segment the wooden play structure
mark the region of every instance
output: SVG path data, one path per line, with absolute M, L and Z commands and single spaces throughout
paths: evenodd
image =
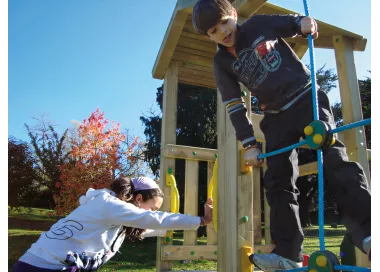
M 159 239 L 157 249 L 157 271 L 171 271 L 173 260 L 217 260 L 217 270 L 225 272 L 252 271 L 253 267 L 249 264 L 247 256 L 252 252 L 270 252 L 273 248 L 269 230 L 269 208 L 266 203 L 264 207 L 265 221 L 265 238 L 261 233 L 261 217 L 262 209 L 260 199 L 260 169 L 246 169 L 241 167 L 242 147 L 235 137 L 235 133 L 219 94 L 218 93 L 217 121 L 218 150 L 176 145 L 177 101 L 178 82 L 217 89 L 213 72 L 213 57 L 217 49 L 216 45 L 194 31 L 191 20 L 192 9 L 197 0 L 178 0 L 154 65 L 152 73 L 155 79 L 164 79 L 161 146 L 160 187 L 164 190 L 165 197 L 162 210 L 171 211 L 171 202 L 175 201 L 171 193 L 173 189 L 167 181 L 169 174 L 175 173 L 175 159 L 186 159 L 184 214 L 197 215 L 198 204 L 198 173 L 199 161 L 208 161 L 208 180 L 211 179 L 214 162 L 218 156 L 218 177 L 217 184 L 218 204 L 217 233 L 212 225 L 208 228 L 207 245 L 197 245 L 197 231 L 184 231 L 184 246 L 173 246 L 171 237 Z M 366 39 L 359 35 L 318 20 L 319 38 L 314 42 L 317 48 L 333 49 L 335 52 L 344 123 L 348 124 L 362 119 L 361 105 L 353 51 L 365 51 Z M 368 160 L 371 152 L 366 150 L 364 128 L 358 128 L 343 132 L 338 137 L 344 139 L 350 159 L 361 163 L 369 180 Z M 269 3 L 264 0 L 231 0 L 238 13 L 240 24 L 254 14 L 293 14 L 297 13 Z M 286 40 L 301 59 L 308 50 L 307 39 L 299 37 Z M 259 126 L 262 116 L 255 114 L 250 114 L 258 142 L 264 142 L 264 138 Z M 317 162 L 300 166 L 300 176 L 317 173 Z M 367 258 L 357 250 L 357 266 L 368 266 Z M 250 113 L 250 92 L 242 88 L 242 94 Z

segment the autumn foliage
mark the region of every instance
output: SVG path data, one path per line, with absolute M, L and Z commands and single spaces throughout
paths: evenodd
M 78 199 L 81 195 L 85 194 L 88 188 L 100 189 L 103 188 L 108 188 L 115 175 L 120 171 L 120 158 L 128 156 L 128 152 L 132 153 L 133 149 L 137 144 L 137 138 L 129 145 L 127 150 L 122 150 L 121 145 L 125 140 L 126 136 L 120 132 L 120 124 L 111 123 L 111 127 L 108 129 L 108 121 L 101 112 L 97 109 L 89 118 L 84 120 L 78 128 L 77 137 L 71 140 L 70 160 L 61 166 L 61 174 L 60 178 L 61 182 L 56 182 L 56 187 L 60 189 L 59 194 L 54 196 L 56 203 L 56 211 L 58 215 L 63 215 L 69 213 L 79 205 Z

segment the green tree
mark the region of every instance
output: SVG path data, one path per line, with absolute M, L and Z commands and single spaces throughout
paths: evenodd
M 35 182 L 36 176 L 36 172 L 33 167 L 34 163 L 33 155 L 27 143 L 21 141 L 13 137 L 9 137 L 8 140 L 8 205 L 12 208 L 23 206 L 26 207 L 31 207 L 34 199 L 39 193 L 38 187 Z
M 36 181 L 39 183 L 40 187 L 46 188 L 46 192 L 45 195 L 50 206 L 50 208 L 55 208 L 55 203 L 53 197 L 54 194 L 58 193 L 58 188 L 55 187 L 56 182 L 60 182 L 60 165 L 67 161 L 69 154 L 64 146 L 65 139 L 68 131 L 67 128 L 61 136 L 55 130 L 54 126 L 49 122 L 42 119 L 36 119 L 38 123 L 32 127 L 26 124 L 25 125 L 32 146 L 34 150 L 35 162 L 34 166 L 37 173 Z

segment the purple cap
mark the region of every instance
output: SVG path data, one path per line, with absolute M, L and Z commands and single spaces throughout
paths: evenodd
M 136 192 L 137 191 L 144 190 L 155 189 L 159 188 L 158 184 L 153 180 L 147 177 L 137 177 L 139 178 L 135 178 L 131 179 L 134 186 Z

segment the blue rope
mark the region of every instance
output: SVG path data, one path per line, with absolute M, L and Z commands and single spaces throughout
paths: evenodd
M 282 153 L 299 147 L 303 145 L 307 145 L 307 142 L 308 141 L 304 140 L 300 142 L 281 149 L 276 150 L 265 154 L 261 154 L 258 158 L 259 159 L 263 159 L 272 156 L 277 155 Z M 357 127 L 367 125 L 371 123 L 371 118 L 359 121 L 334 129 L 328 132 L 330 134 L 334 134 L 340 132 Z
M 308 141 L 304 140 L 300 142 L 281 149 L 266 153 L 259 156 L 258 155 L 258 159 L 263 159 L 272 156 L 277 155 L 282 153 L 299 147 L 303 145 L 307 145 L 307 142 Z M 327 133 L 332 134 L 340 132 L 357 127 L 367 125 L 371 123 L 371 118 L 359 121 L 346 125 L 340 127 L 332 130 Z
M 372 270 L 370 268 L 360 267 L 353 266 L 341 265 L 335 265 L 334 268 L 334 270 L 348 271 L 359 272 L 368 272 Z
M 319 232 L 320 248 L 323 252 L 325 250 L 324 237 L 324 204 L 323 195 L 324 189 L 323 166 L 323 157 L 322 150 L 317 150 L 318 160 L 318 190 L 319 208 L 318 206 L 319 214 L 318 220 L 319 222 Z M 318 96 L 316 88 L 316 78 L 315 69 L 314 62 L 315 64 L 314 57 L 314 45 L 311 33 L 308 36 L 308 41 L 310 57 L 311 76 L 312 84 L 312 88 L 313 110 L 314 120 L 319 120 L 319 115 L 318 108 L 319 110 L 318 101 Z M 309 17 L 309 10 L 307 0 L 303 0 L 304 4 L 305 11 L 305 15 Z
M 320 249 L 321 251 L 325 251 L 324 229 L 324 189 L 323 168 L 323 155 L 322 150 L 318 150 L 317 152 L 318 160 L 318 204 L 319 202 L 318 209 L 318 213 L 319 229 Z
M 371 118 L 370 118 L 363 120 L 359 121 L 346 125 L 340 127 L 329 131 L 329 134 L 332 134 L 340 132 L 357 127 L 366 125 L 371 124 Z
M 304 140 L 300 142 L 289 146 L 284 148 L 280 149 L 270 152 L 266 153 L 267 154 L 262 154 L 258 156 L 258 159 L 263 159 L 272 156 L 277 155 L 284 152 L 297 148 L 300 146 L 305 145 L 307 145 L 307 141 L 305 140 Z

